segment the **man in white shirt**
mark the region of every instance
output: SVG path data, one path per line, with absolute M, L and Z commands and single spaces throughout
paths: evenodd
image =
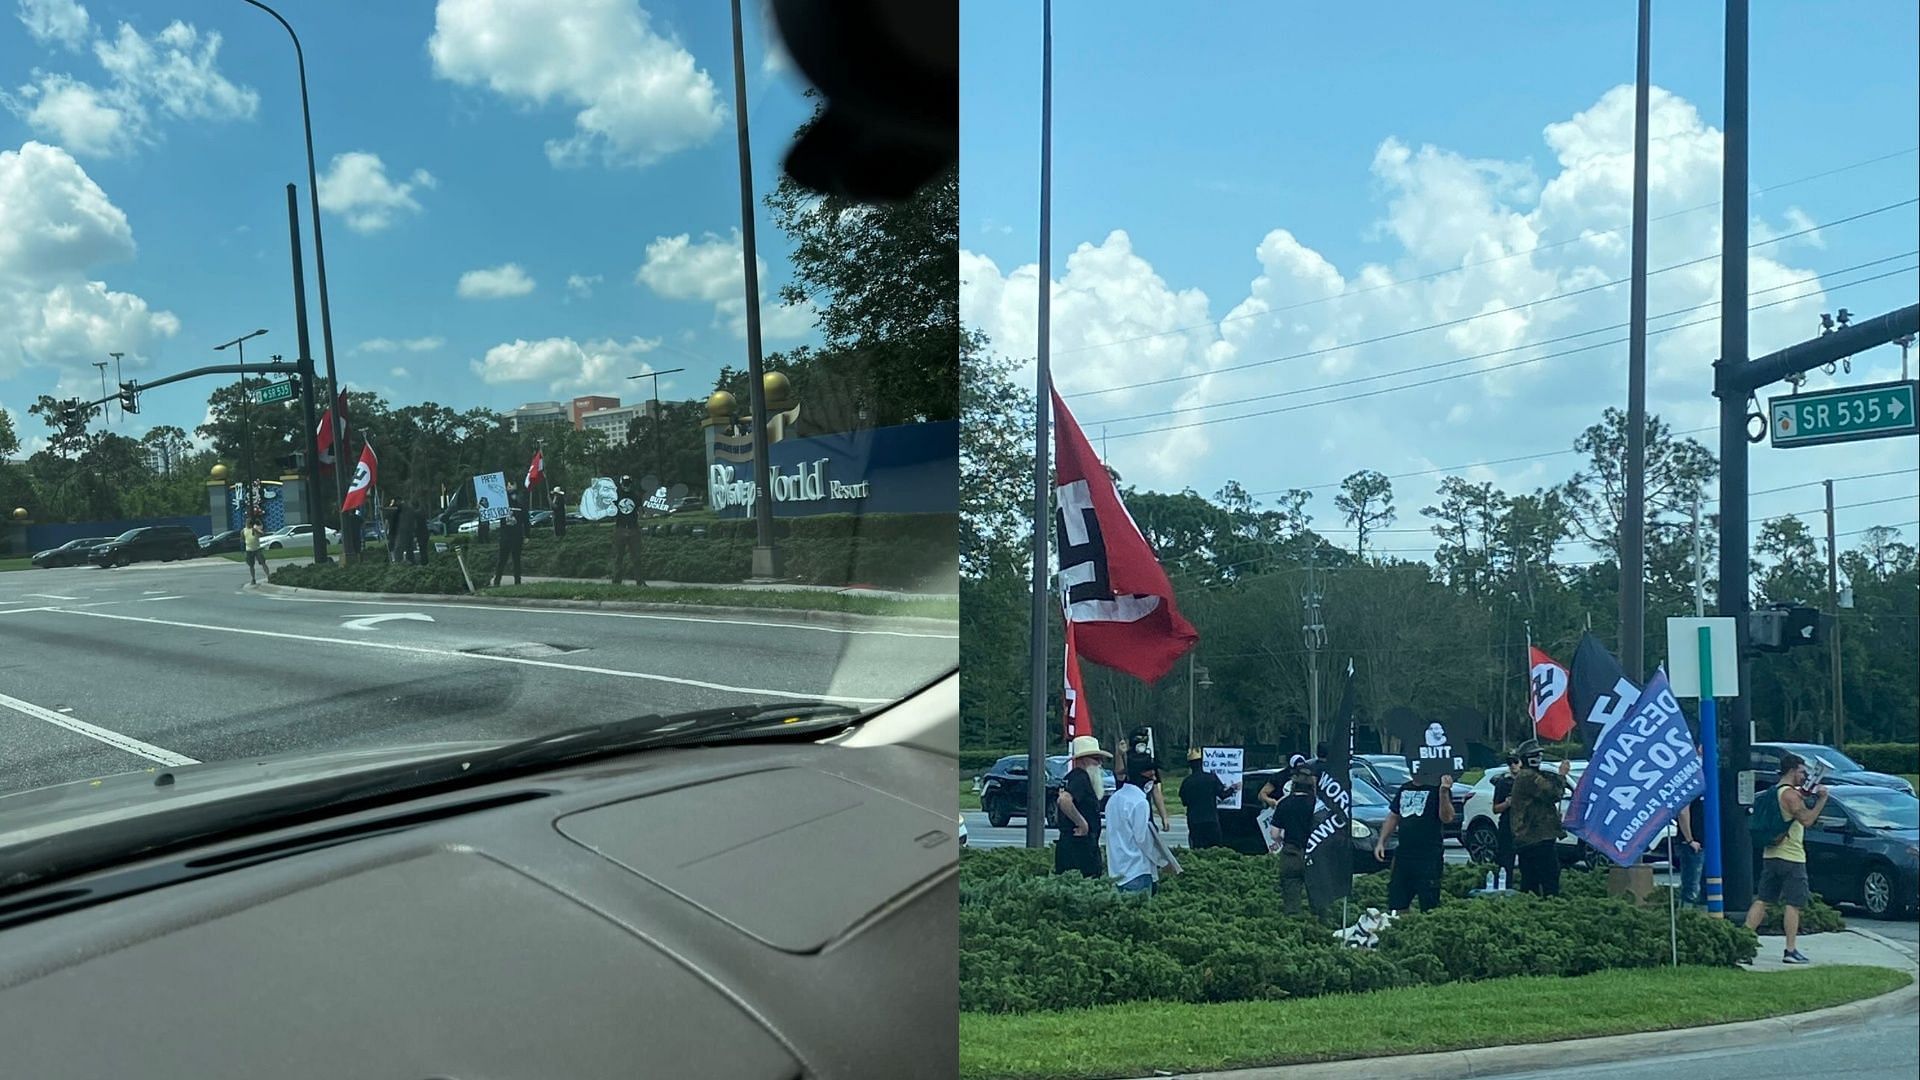
M 1153 830 L 1149 796 L 1151 788 L 1158 783 L 1158 765 L 1151 756 L 1137 753 L 1128 756 L 1125 782 L 1108 800 L 1105 822 L 1108 873 L 1122 893 L 1153 892 L 1162 867 L 1178 873 L 1179 867 L 1161 837 Z

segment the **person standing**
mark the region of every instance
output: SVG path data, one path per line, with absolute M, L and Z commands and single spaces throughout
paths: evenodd
M 1185 809 L 1189 847 L 1195 849 L 1223 846 L 1219 816 L 1219 801 L 1240 788 L 1238 783 L 1227 785 L 1215 774 L 1202 769 L 1203 753 L 1199 748 L 1192 748 L 1187 755 L 1190 771 L 1177 790 Z
M 1676 869 L 1680 877 L 1681 904 L 1691 907 L 1702 907 L 1703 846 L 1699 836 L 1704 823 L 1704 794 L 1681 810 L 1676 820 L 1679 842 L 1675 850 Z M 1702 748 L 1696 743 L 1696 753 L 1704 754 Z
M 1388 842 L 1398 831 L 1401 840 L 1392 858 L 1388 906 L 1395 914 L 1406 912 L 1417 899 L 1423 912 L 1439 907 L 1444 864 L 1443 844 L 1445 828 L 1455 817 L 1451 794 L 1453 776 L 1443 775 L 1437 788 L 1416 773 L 1413 779 L 1392 797 L 1389 816 L 1383 825 L 1374 850 L 1376 861 L 1388 861 Z
M 1102 828 L 1102 764 L 1111 758 L 1094 736 L 1078 736 L 1070 743 L 1071 766 L 1056 797 L 1056 822 L 1061 834 L 1055 845 L 1055 874 L 1078 872 L 1089 879 L 1102 876 L 1100 840 Z
M 1511 805 L 1511 794 L 1515 776 L 1522 763 L 1519 754 L 1509 751 L 1506 761 L 1507 771 L 1493 780 L 1492 787 L 1492 808 L 1496 815 L 1498 837 L 1495 855 L 1495 864 L 1508 879 L 1512 879 L 1515 868 L 1515 853 L 1512 828 Z
M 1278 802 L 1272 818 L 1271 833 L 1278 845 L 1279 885 L 1284 915 L 1299 915 L 1306 890 L 1306 847 L 1312 828 L 1316 802 L 1314 771 L 1306 762 L 1295 765 L 1287 792 Z
M 398 494 L 390 497 L 384 511 L 385 539 L 389 562 L 401 561 L 404 556 L 404 544 L 402 530 L 403 504 Z
M 524 541 L 527 529 L 526 511 L 516 483 L 510 480 L 507 483 L 507 516 L 501 519 L 497 552 L 492 584 L 499 587 L 508 562 L 511 561 L 515 585 L 521 584 L 521 564 Z
M 1178 873 L 1180 868 L 1153 827 L 1150 789 L 1158 782 L 1158 764 L 1150 755 L 1135 753 L 1128 756 L 1126 779 L 1108 801 L 1105 814 L 1108 873 L 1121 893 L 1154 893 L 1162 868 Z
M 1569 789 L 1570 762 L 1562 759 L 1553 775 L 1541 770 L 1542 752 L 1537 741 L 1529 739 L 1516 750 L 1521 760 L 1509 797 L 1509 814 L 1513 817 L 1512 832 L 1521 890 L 1541 896 L 1559 895 L 1561 868 L 1557 845 L 1564 832 L 1559 804 Z
M 551 527 L 556 540 L 563 538 L 566 525 L 566 500 L 564 490 L 557 485 L 551 490 L 550 499 Z
M 251 583 L 258 584 L 255 570 L 257 564 L 260 573 L 265 574 L 268 570 L 264 553 L 261 549 L 262 522 L 256 513 L 247 518 L 242 530 L 243 546 L 245 553 L 245 559 Z
M 635 586 L 645 586 L 645 580 L 640 567 L 638 520 L 640 506 L 629 475 L 621 475 L 616 485 L 616 512 L 614 518 L 612 583 L 621 584 L 627 568 L 631 567 Z
M 1810 806 L 1802 787 L 1809 777 L 1804 758 L 1789 752 L 1781 756 L 1779 781 L 1768 795 L 1757 798 L 1753 813 L 1778 817 L 1776 839 L 1762 849 L 1763 860 L 1755 895 L 1744 922 L 1748 929 L 1757 931 L 1765 920 L 1769 903 L 1783 904 L 1785 937 L 1783 963 L 1804 965 L 1812 961 L 1796 948 L 1801 911 L 1811 900 L 1803 839 L 1805 826 L 1814 824 L 1828 803 L 1829 793 L 1824 784 L 1812 788 L 1813 801 Z
M 428 564 L 433 545 L 430 517 L 424 508 L 429 504 L 422 498 L 406 516 L 406 526 L 410 531 L 411 545 L 409 551 L 409 561 L 423 566 Z

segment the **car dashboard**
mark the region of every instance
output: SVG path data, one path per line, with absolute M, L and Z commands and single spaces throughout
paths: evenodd
M 793 742 L 645 752 L 263 833 L 93 875 L 162 874 L 186 861 L 199 875 L 0 932 L 0 1073 L 9 1077 L 428 1078 L 720 1077 L 754 1080 L 952 1075 L 957 1055 L 957 831 L 951 805 L 955 758 L 917 745 L 867 746 L 843 739 L 839 745 Z

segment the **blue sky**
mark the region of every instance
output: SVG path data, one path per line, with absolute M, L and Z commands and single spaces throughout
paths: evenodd
M 726 4 L 581 0 L 564 20 L 536 0 L 442 0 L 438 3 L 285 1 L 279 9 L 301 34 L 308 65 L 336 355 L 343 381 L 405 403 L 429 399 L 460 408 L 600 393 L 639 398 L 626 375 L 653 368 L 690 368 L 661 381 L 662 396 L 700 396 L 721 364 L 745 365 L 730 25 Z M 0 41 L 0 227 L 0 315 L 0 406 L 16 414 L 23 437 L 40 426 L 23 412 L 38 393 L 99 393 L 93 361 L 123 350 L 130 379 L 223 360 L 210 347 L 261 326 L 271 333 L 247 345 L 248 361 L 295 353 L 284 184 L 299 184 L 314 355 L 320 358 L 320 326 L 297 85 L 290 42 L 269 16 L 238 1 L 7 0 Z M 747 3 L 745 35 L 756 198 L 772 188 L 790 135 L 810 112 L 803 85 L 763 33 L 761 5 Z M 789 277 L 785 238 L 759 209 L 758 234 L 768 351 L 812 339 L 812 313 L 771 299 Z M 206 413 L 201 384 L 148 393 L 128 432 L 170 422 L 192 431 Z
M 1627 321 L 1625 286 L 1545 299 L 1627 275 L 1635 5 L 1153 3 L 1055 4 L 1053 263 L 1055 376 L 1072 409 L 1129 481 L 1210 493 L 1232 478 L 1257 491 L 1313 486 L 1317 525 L 1338 534 L 1329 483 L 1361 467 L 1396 475 L 1398 544 L 1412 557 L 1432 548 L 1419 507 L 1430 503 L 1437 468 L 1565 449 L 1606 404 L 1625 405 L 1624 344 L 1483 373 L 1476 370 L 1626 336 L 1621 330 L 1531 349 L 1528 344 Z M 1815 2 L 1754 5 L 1751 57 L 1751 240 L 1813 230 L 1757 249 L 1750 267 L 1754 355 L 1813 336 L 1819 311 L 1879 312 L 1915 301 L 1916 219 L 1920 169 L 1913 4 L 1876 0 L 1836 8 Z M 1039 6 L 963 5 L 962 241 L 963 317 L 1012 357 L 1032 355 L 1036 286 L 1040 48 Z M 1675 213 L 1719 199 L 1723 74 L 1720 4 L 1655 6 L 1652 213 L 1651 266 L 1683 263 L 1718 252 L 1718 209 Z M 1755 517 L 1819 507 L 1819 478 L 1895 471 L 1839 485 L 1840 532 L 1885 522 L 1915 540 L 1915 447 L 1913 439 L 1793 451 L 1752 448 L 1753 478 Z M 1714 423 L 1709 366 L 1718 351 L 1717 322 L 1649 336 L 1649 406 L 1684 431 Z M 1717 315 L 1718 267 L 1712 260 L 1650 278 L 1651 313 L 1713 305 L 1651 324 L 1656 329 Z M 1516 493 L 1563 480 L 1577 459 L 1566 453 L 1458 471 Z M 1861 359 L 1852 375 L 1813 374 L 1807 387 L 1898 377 L 1899 351 L 1889 347 Z M 1327 400 L 1431 377 L 1386 373 L 1429 364 L 1464 378 L 1342 402 Z M 1386 333 L 1403 335 L 1371 347 L 1341 347 Z M 1906 201 L 1848 224 L 1814 226 Z

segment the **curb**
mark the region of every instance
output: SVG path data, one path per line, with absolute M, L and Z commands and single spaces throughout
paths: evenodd
M 1657 1058 L 1677 1054 L 1744 1047 L 1912 1012 L 1920 1007 L 1920 981 L 1885 994 L 1808 1013 L 1725 1024 L 1530 1044 L 1211 1072 L 1176 1074 L 1184 1080 L 1415 1080 L 1446 1080 Z
M 1910 960 L 1916 960 L 1916 953 L 1914 948 L 1903 942 L 1888 938 L 1871 931 L 1850 924 L 1845 928 L 1845 932 L 1855 934 L 1901 954 Z M 1916 980 L 1920 981 L 1919 975 Z
M 261 583 L 242 585 L 242 590 L 271 595 L 346 601 L 365 601 L 395 604 L 422 603 L 453 604 L 478 607 L 595 610 L 736 618 L 751 617 L 758 621 L 849 630 L 917 631 L 958 638 L 957 625 L 951 621 L 915 616 L 890 616 L 802 609 L 680 604 L 639 601 L 544 599 L 432 593 L 388 594 L 326 590 Z

